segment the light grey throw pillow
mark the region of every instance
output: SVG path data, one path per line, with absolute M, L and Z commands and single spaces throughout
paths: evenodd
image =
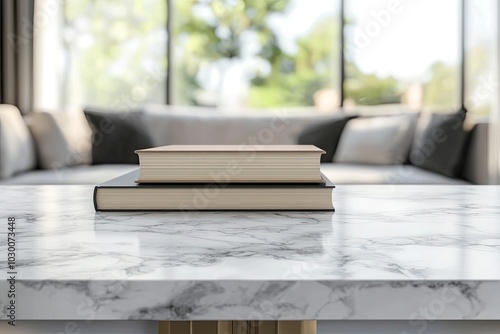
M 407 161 L 415 130 L 417 119 L 417 114 L 375 117 L 358 118 L 349 121 L 343 130 L 337 150 L 333 158 L 333 162 L 346 163 L 374 164 L 383 165 L 401 164 Z
M 29 127 L 35 139 L 39 162 L 40 167 L 46 169 L 57 169 L 62 167 L 79 165 L 90 164 L 92 159 L 91 130 L 82 111 L 57 112 L 34 112 L 29 123 Z
M 33 139 L 23 118 L 18 108 L 12 105 L 0 104 L 0 179 L 10 177 L 16 173 L 36 168 L 36 157 Z

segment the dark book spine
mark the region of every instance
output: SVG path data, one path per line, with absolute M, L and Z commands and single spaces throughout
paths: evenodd
M 93 196 L 93 202 L 94 208 L 96 212 L 99 211 L 96 198 L 98 189 L 100 187 L 96 186 L 94 187 Z

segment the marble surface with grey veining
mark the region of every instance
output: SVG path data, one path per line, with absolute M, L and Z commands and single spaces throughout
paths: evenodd
M 0 218 L 3 228 L 0 232 L 0 252 L 3 274 L 7 279 L 7 217 L 16 217 L 16 302 L 18 319 L 192 319 L 437 319 L 500 319 L 500 186 L 402 186 L 340 186 L 334 190 L 333 200 L 337 212 L 289 212 L 95 213 L 92 204 L 92 186 L 0 186 Z M 6 318 L 8 282 L 3 278 L 0 283 L 0 318 Z

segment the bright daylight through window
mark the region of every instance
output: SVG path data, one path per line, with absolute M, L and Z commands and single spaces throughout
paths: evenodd
M 106 106 L 139 105 L 149 103 L 239 108 L 309 107 L 313 110 L 332 111 L 342 106 L 349 109 L 378 105 L 390 105 L 435 111 L 453 111 L 461 106 L 461 21 L 460 0 L 399 0 L 345 0 L 342 14 L 342 1 L 301 0 L 80 0 L 64 2 L 63 48 L 64 52 L 61 104 L 67 106 L 97 105 Z M 493 0 L 467 2 L 465 16 L 465 104 L 474 114 L 487 115 L 491 107 L 491 99 L 478 98 L 478 92 L 486 83 L 494 63 L 491 50 L 494 30 Z M 343 57 L 341 40 L 344 31 Z
M 415 108 L 426 108 L 437 110 L 450 111 L 460 106 L 459 85 L 460 81 L 459 62 L 460 25 L 459 0 L 442 0 L 438 1 L 426 0 L 413 1 L 409 0 L 394 1 L 380 0 L 346 0 L 346 59 L 345 106 L 359 105 L 402 104 Z

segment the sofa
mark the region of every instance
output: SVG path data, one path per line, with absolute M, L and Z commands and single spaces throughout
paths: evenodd
M 10 163 L 9 159 L 27 159 L 31 162 L 24 163 L 11 174 L 0 179 L 1 185 L 54 184 L 98 184 L 137 168 L 137 164 L 92 164 L 88 156 L 92 139 L 88 126 L 80 112 L 69 112 L 59 119 L 59 124 L 43 126 L 32 126 L 41 121 L 32 115 L 23 117 L 27 130 L 20 130 L 20 125 L 16 124 L 17 130 L 9 133 L 12 120 L 5 116 L 7 108 L 12 114 L 12 106 L 0 105 L 0 133 L 1 147 L 0 160 L 5 165 Z M 345 114 L 339 111 L 330 114 L 293 109 L 222 111 L 209 108 L 156 105 L 144 106 L 144 118 L 156 146 L 174 144 L 297 144 L 299 136 L 308 128 L 334 120 Z M 469 135 L 463 158 L 464 164 L 458 177 L 450 177 L 412 165 L 405 161 L 395 164 L 382 164 L 327 162 L 321 164 L 321 172 L 336 184 L 487 184 L 487 135 L 488 125 L 484 123 L 470 123 L 468 127 Z M 43 144 L 56 153 L 66 149 L 68 144 L 59 143 L 58 136 L 66 139 L 73 136 L 73 145 L 82 143 L 87 156 L 75 162 L 41 166 L 46 159 L 46 150 L 40 149 L 40 142 L 45 140 L 46 136 L 55 137 L 48 143 Z M 25 144 L 31 140 L 30 148 L 17 153 L 7 152 L 12 146 L 16 146 L 14 136 L 23 136 L 19 141 Z M 57 130 L 66 134 L 56 135 Z M 52 125 L 59 130 L 50 129 Z M 417 118 L 419 113 L 413 112 Z M 34 131 L 37 127 L 43 129 Z

